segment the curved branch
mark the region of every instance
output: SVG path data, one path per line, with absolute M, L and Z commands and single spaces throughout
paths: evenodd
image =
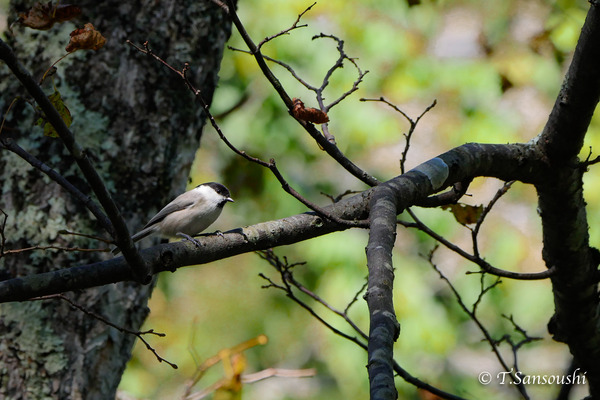
M 416 223 L 409 225 L 400 221 L 399 223 L 405 226 L 413 227 L 417 228 L 462 257 L 477 265 L 485 272 L 495 276 L 508 278 L 518 280 L 538 280 L 547 279 L 556 273 L 556 268 L 553 267 L 541 272 L 529 273 L 521 273 L 509 271 L 497 268 L 493 266 L 477 255 L 473 255 L 467 252 L 458 246 L 449 241 L 431 229 L 420 220 L 412 210 L 408 209 L 407 211 Z M 467 274 L 481 272 L 467 272 Z
M 106 213 L 113 227 L 109 232 L 116 240 L 120 247 L 124 248 L 123 252 L 135 274 L 138 281 L 144 283 L 149 283 L 151 278 L 148 272 L 148 268 L 143 264 L 143 260 L 133 249 L 133 245 L 125 222 L 121 215 L 119 210 L 99 175 L 84 151 L 75 140 L 74 136 L 65 123 L 44 92 L 31 75 L 18 60 L 12 50 L 4 41 L 0 40 L 0 57 L 19 81 L 40 107 L 49 122 L 55 129 L 66 148 L 73 157 Z M 121 243 L 126 244 L 121 247 Z
M 205 264 L 210 262 L 240 254 L 268 249 L 277 246 L 291 244 L 333 232 L 347 229 L 346 225 L 339 225 L 320 217 L 314 213 L 310 212 L 229 231 L 221 234 L 203 235 L 198 239 L 202 244 L 201 248 L 187 241 L 159 245 L 139 251 L 144 262 L 151 267 L 153 275 L 165 271 L 172 271 L 185 266 Z M 0 282 L 0 302 L 21 301 L 36 297 L 99 286 L 117 282 L 133 280 L 132 273 L 123 257 L 117 257 L 106 261 L 13 279 Z M 366 207 L 370 193 L 366 192 L 326 208 L 329 212 L 342 218 L 348 218 L 353 215 L 367 217 Z
M 268 67 L 260 50 L 252 40 L 239 18 L 235 10 L 235 6 L 231 0 L 227 0 L 228 5 L 227 11 L 238 31 L 251 52 L 255 58 L 257 63 L 265 76 L 277 92 L 290 111 L 294 108 L 292 100 L 285 90 L 280 82 Z M 376 186 L 379 182 L 377 179 L 360 168 L 345 156 L 335 144 L 331 142 L 315 128 L 312 124 L 302 120 L 296 119 L 318 144 L 335 160 L 350 173 L 357 178 L 370 186 Z
M 186 63 L 181 71 L 176 69 L 160 57 L 152 52 L 147 41 L 143 44 L 143 48 L 136 45 L 128 39 L 127 43 L 142 53 L 152 57 L 159 62 L 181 77 L 186 85 L 192 92 L 201 105 L 212 126 L 222 140 L 230 150 L 249 161 L 269 169 L 280 183 L 284 191 L 291 195 L 307 207 L 323 217 L 329 219 L 338 224 L 344 224 L 350 227 L 364 227 L 368 226 L 368 221 L 348 221 L 342 220 L 333 215 L 330 215 L 319 206 L 305 198 L 290 185 L 280 172 L 273 157 L 268 162 L 256 157 L 251 156 L 246 152 L 237 148 L 225 135 L 216 121 L 210 110 L 209 104 L 205 101 L 200 90 L 195 87 L 190 81 L 187 76 L 187 72 L 190 64 Z
M 0 136 L 0 146 L 16 154 L 31 165 L 45 174 L 65 189 L 84 204 L 106 231 L 109 232 L 112 230 L 112 224 L 108 218 L 91 198 L 83 193 L 60 174 L 16 144 L 12 138 Z
M 390 181 L 389 185 L 402 196 L 396 208 L 398 213 L 433 193 L 456 182 L 464 181 L 475 176 L 489 176 L 509 180 L 516 179 L 526 182 L 536 181 L 544 172 L 545 165 L 536 159 L 537 155 L 530 145 L 520 144 L 497 145 L 489 144 L 466 144 L 441 155 Z M 154 274 L 164 271 L 173 271 L 180 267 L 203 264 L 244 253 L 298 242 L 348 228 L 329 220 L 324 219 L 312 213 L 304 213 L 275 221 L 271 221 L 231 231 L 222 235 L 210 235 L 200 238 L 203 245 L 201 249 L 188 242 L 163 244 L 141 251 L 141 255 Z M 132 274 L 122 257 L 84 266 L 63 269 L 55 272 L 28 276 L 0 282 L 0 302 L 19 301 L 33 297 L 98 286 L 132 279 Z M 375 187 L 357 195 L 323 208 L 327 213 L 343 220 L 362 220 L 368 217 L 370 200 Z

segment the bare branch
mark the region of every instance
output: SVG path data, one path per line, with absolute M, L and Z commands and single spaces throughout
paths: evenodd
M 385 97 L 380 97 L 377 99 L 362 98 L 359 100 L 364 102 L 371 101 L 375 101 L 382 102 L 386 104 L 402 115 L 409 123 L 410 127 L 408 133 L 404 134 L 406 140 L 405 145 L 400 161 L 400 167 L 401 173 L 405 173 L 405 164 L 407 156 L 408 151 L 410 147 L 410 142 L 413 134 L 419 122 L 423 116 L 436 106 L 438 100 L 435 100 L 414 120 L 411 118 L 403 111 L 397 106 L 384 98 Z
M 0 227 L 0 259 L 5 253 L 6 240 L 5 231 L 6 225 L 8 217 L 8 215 L 4 210 L 0 209 L 0 212 L 3 216 L 3 220 Z
M 430 264 L 440 277 L 448 286 L 454 295 L 460 307 L 476 325 L 482 333 L 502 367 L 509 375 L 515 386 L 526 400 L 529 398 L 527 394 L 526 389 L 522 382 L 518 380 L 514 372 L 514 368 L 510 368 L 504 359 L 499 350 L 496 342 L 480 320 L 476 314 L 478 305 L 485 294 L 495 287 L 500 283 L 500 279 L 498 278 L 490 285 L 484 285 L 484 276 L 483 274 L 480 281 L 481 285 L 481 289 L 479 294 L 471 309 L 468 308 L 464 302 L 460 294 L 450 281 L 435 264 L 432 259 L 435 248 L 431 253 L 430 251 L 429 260 Z
M 341 219 L 327 212 L 321 207 L 305 198 L 290 185 L 283 176 L 277 167 L 274 158 L 267 162 L 255 157 L 249 155 L 244 151 L 237 149 L 227 138 L 213 116 L 210 111 L 209 106 L 202 96 L 201 91 L 194 86 L 187 76 L 187 72 L 190 64 L 186 63 L 181 71 L 176 69 L 160 57 L 152 52 L 147 41 L 142 48 L 129 41 L 126 42 L 133 46 L 136 50 L 153 58 L 181 77 L 187 86 L 199 101 L 211 124 L 223 142 L 235 153 L 249 161 L 269 169 L 278 180 L 284 190 L 310 209 L 314 211 L 321 216 L 338 224 L 350 227 L 368 227 L 368 221 L 350 221 Z
M 309 26 L 306 24 L 298 25 L 302 17 L 318 3 L 314 2 L 313 4 L 306 8 L 303 12 L 299 14 L 295 22 L 288 28 L 276 34 L 267 37 L 260 42 L 257 47 L 259 51 L 263 45 L 276 38 L 285 35 L 289 34 L 292 30 Z
M 0 146 L 14 153 L 34 167 L 46 175 L 66 190 L 85 205 L 90 212 L 94 215 L 100 224 L 107 232 L 111 232 L 112 228 L 111 222 L 97 204 L 88 196 L 84 194 L 61 175 L 57 172 L 18 145 L 11 137 L 0 136 Z
M 344 197 L 348 195 L 360 193 L 360 192 L 357 191 L 347 190 L 346 191 L 342 193 L 335 197 L 329 194 L 322 192 L 320 193 L 323 195 L 329 198 L 332 202 L 332 203 L 336 203 L 343 199 Z
M 242 376 L 242 382 L 247 383 L 252 383 L 273 377 L 297 378 L 306 377 L 311 377 L 317 375 L 317 370 L 313 368 L 303 369 L 292 369 L 270 368 L 254 373 L 250 374 L 246 374 Z
M 507 176 L 526 182 L 538 179 L 547 166 L 529 152 L 533 151 L 529 144 L 508 144 L 502 145 L 469 143 L 455 148 L 424 163 L 403 175 L 388 181 L 399 194 L 397 213 L 446 186 L 450 182 L 458 182 L 474 176 L 493 176 L 504 180 Z M 200 240 L 203 246 L 200 251 L 192 244 L 184 242 L 163 244 L 139 251 L 154 274 L 164 271 L 172 271 L 184 266 L 204 264 L 235 255 L 294 243 L 348 228 L 321 217 L 311 212 L 290 216 L 285 218 L 236 229 L 220 235 L 205 235 Z M 118 257 L 110 260 L 12 279 L 0 282 L 0 302 L 18 301 L 38 296 L 98 286 L 132 279 L 131 272 L 122 258 Z M 324 207 L 325 211 L 343 220 L 363 220 L 368 217 L 369 201 L 373 195 L 374 187 L 359 194 Z M 443 181 L 438 178 L 439 174 L 445 175 Z M 552 268 L 547 274 L 554 273 Z
M 416 224 L 416 225 L 399 221 L 397 222 L 407 227 L 416 227 L 462 257 L 476 264 L 485 272 L 496 276 L 519 280 L 530 280 L 547 279 L 557 272 L 555 268 L 550 268 L 545 271 L 536 273 L 519 273 L 500 269 L 493 266 L 483 259 L 478 256 L 473 255 L 460 248 L 432 230 L 420 220 L 412 210 L 407 209 L 407 213 L 412 217 Z
M 75 302 L 63 294 L 57 294 L 30 299 L 30 301 L 41 300 L 57 299 L 65 301 L 72 307 L 84 313 L 89 316 L 98 320 L 105 324 L 118 330 L 123 333 L 130 334 L 138 337 L 143 342 L 147 349 L 153 353 L 159 362 L 164 362 L 171 366 L 174 369 L 178 369 L 177 365 L 161 357 L 151 345 L 144 339 L 143 335 L 147 335 L 150 334 L 165 338 L 166 334 L 156 332 L 152 329 L 145 331 L 135 331 L 115 324 L 99 314 L 91 311 Z
M 321 33 L 318 35 L 313 36 L 312 40 L 323 38 L 328 38 L 337 42 L 337 48 L 339 56 L 332 67 L 326 72 L 321 85 L 316 91 L 317 96 L 317 100 L 323 111 L 327 112 L 332 108 L 358 89 L 358 86 L 362 81 L 364 77 L 369 71 L 362 71 L 356 62 L 356 59 L 348 57 L 344 50 L 344 41 L 333 35 Z M 333 74 L 338 69 L 343 68 L 343 64 L 345 60 L 347 60 L 352 63 L 357 70 L 358 76 L 351 89 L 344 93 L 337 99 L 328 105 L 323 104 L 323 92 L 329 84 L 329 80 Z
M 16 254 L 29 251 L 38 250 L 59 250 L 69 252 L 86 252 L 90 253 L 95 252 L 106 252 L 109 250 L 105 248 L 101 249 L 90 248 L 72 247 L 67 247 L 51 245 L 47 245 L 45 246 L 41 245 L 31 246 L 31 247 L 16 249 L 9 250 L 5 250 L 3 254 L 5 255 Z
M 473 254 L 474 256 L 479 258 L 479 252 L 478 245 L 477 236 L 484 221 L 486 217 L 489 213 L 498 200 L 508 191 L 515 181 L 509 181 L 504 184 L 503 187 L 498 190 L 495 195 L 489 203 L 483 210 L 475 226 L 472 230 Z
M 502 317 L 509 321 L 512 325 L 514 330 L 524 337 L 522 339 L 515 343 L 511 337 L 511 336 L 507 334 L 495 342 L 498 344 L 505 342 L 509 344 L 511 348 L 513 355 L 513 363 L 515 371 L 520 371 L 518 360 L 518 351 L 523 345 L 536 341 L 544 340 L 540 337 L 532 337 L 522 328 L 517 324 L 512 315 L 508 316 L 502 313 Z
M 47 120 L 54 128 L 69 152 L 73 157 L 106 213 L 111 222 L 112 228 L 109 232 L 115 238 L 134 273 L 137 281 L 146 284 L 150 282 L 151 276 L 141 257 L 135 249 L 125 222 L 121 215 L 117 206 L 101 178 L 84 151 L 75 140 L 73 133 L 68 128 L 60 115 L 41 88 L 24 67 L 18 60 L 12 50 L 4 41 L 0 40 L 0 57 L 6 64 L 43 111 Z
M 399 198 L 396 193 L 399 189 L 389 182 L 376 186 L 370 202 L 369 218 L 372 222 L 366 249 L 368 273 L 368 288 L 365 297 L 368 305 L 370 322 L 367 369 L 369 377 L 371 400 L 393 400 L 397 398 L 397 393 L 394 382 L 393 367 L 393 345 L 400 333 L 400 325 L 396 318 L 393 300 L 393 293 L 394 271 L 392 259 L 392 255 L 396 234 L 396 217 L 398 210 L 402 209 Z
M 255 44 L 249 35 L 239 18 L 235 10 L 235 6 L 231 0 L 227 0 L 229 12 L 228 13 L 237 29 L 266 78 L 271 84 L 277 92 L 291 114 L 293 107 L 292 99 L 287 93 L 279 81 L 266 64 L 265 59 L 260 50 Z M 376 186 L 379 182 L 377 179 L 358 167 L 343 154 L 335 144 L 317 130 L 314 125 L 300 119 L 296 119 L 300 124 L 320 146 L 324 150 L 335 160 L 350 173 L 357 178 L 370 186 Z
M 273 287 L 285 292 L 288 297 L 307 311 L 321 323 L 334 333 L 356 344 L 361 348 L 366 349 L 367 345 L 357 338 L 347 334 L 334 327 L 316 312 L 313 308 L 296 296 L 292 288 L 295 287 L 336 314 L 343 317 L 346 322 L 358 333 L 365 339 L 367 338 L 366 334 L 346 315 L 330 306 L 329 304 L 295 280 L 291 269 L 299 263 L 289 265 L 286 259 L 283 263 L 271 250 L 256 252 L 261 258 L 265 260 L 278 271 L 283 285 L 279 285 L 263 274 L 258 274 L 270 284 L 263 288 Z
M 463 398 L 444 391 L 428 384 L 414 377 L 401 367 L 394 359 L 392 363 L 395 372 L 407 382 L 420 389 L 428 391 L 444 399 L 453 400 L 464 400 Z M 358 290 L 353 298 L 348 304 L 343 312 L 336 309 L 309 290 L 302 290 L 302 291 L 337 315 L 342 316 L 365 340 L 369 337 L 361 330 L 356 325 L 348 316 L 347 314 L 351 306 L 357 301 L 359 296 L 369 284 L 367 280 L 364 285 Z M 270 284 L 263 286 L 264 288 L 273 287 L 285 292 L 292 291 L 292 286 L 306 289 L 293 278 L 293 275 L 290 270 L 288 274 L 280 275 L 283 279 L 285 275 L 286 279 L 281 285 L 276 283 L 268 277 L 263 274 L 258 274 Z M 260 257 L 266 260 L 279 271 L 283 268 L 291 268 L 302 263 L 296 263 L 288 266 L 286 258 L 283 263 L 277 258 L 271 250 L 262 252 L 257 252 Z M 345 336 L 341 336 L 357 344 L 353 336 Z M 329 324 L 324 325 L 333 332 L 339 334 L 335 329 L 331 329 Z M 362 348 L 367 350 L 367 346 L 358 344 Z M 297 296 L 293 298 L 297 303 Z M 317 317 L 321 323 L 323 321 Z M 307 306 L 302 308 L 308 309 Z

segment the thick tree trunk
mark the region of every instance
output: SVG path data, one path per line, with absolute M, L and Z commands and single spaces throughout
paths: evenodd
M 73 116 L 72 130 L 95 164 L 132 228 L 140 227 L 149 216 L 175 194 L 184 189 L 204 122 L 201 110 L 181 81 L 159 64 L 135 51 L 125 43 L 127 39 L 140 44 L 147 41 L 154 52 L 178 67 L 190 62 L 190 76 L 209 102 L 215 87 L 224 44 L 230 33 L 230 25 L 222 11 L 211 2 L 181 1 L 96 2 L 84 0 L 78 3 L 84 14 L 74 22 L 80 27 L 90 21 L 108 40 L 100 51 L 79 51 L 60 62 L 55 78 L 46 80 L 44 88 L 49 95 L 56 85 Z M 59 300 L 45 300 L 0 305 L 0 398 L 15 399 L 104 399 L 113 398 L 133 345 L 134 337 L 120 332 Z M 62 246 L 101 247 L 106 245 L 80 237 L 57 234 L 62 229 L 108 237 L 82 205 L 60 187 L 12 153 L 2 149 L 0 153 L 1 208 L 6 214 L 6 250 L 49 244 Z M 12 108 L 2 135 L 12 137 L 17 144 L 62 174 L 83 191 L 91 195 L 87 185 L 59 139 L 44 137 L 40 129 L 32 127 L 36 117 L 31 107 L 21 100 Z M 66 295 L 77 303 L 117 324 L 134 330 L 140 327 L 148 312 L 146 303 L 152 287 L 129 283 L 121 283 Z M 13 26 L 14 36 L 9 41 L 20 60 L 37 80 L 63 53 L 75 24 L 68 22 L 54 26 L 50 31 L 35 31 L 17 26 Z M 0 257 L 0 280 L 93 262 L 108 256 L 92 253 L 54 251 L 30 251 Z M 27 100 L 27 95 L 4 66 L 0 68 L 0 109 L 4 111 L 17 95 Z M 14 0 L 11 10 L 21 12 L 32 4 Z

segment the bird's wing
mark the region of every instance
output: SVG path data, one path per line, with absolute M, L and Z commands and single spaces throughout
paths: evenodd
M 185 192 L 168 204 L 161 210 L 145 225 L 143 229 L 145 229 L 161 221 L 168 215 L 174 212 L 188 208 L 194 204 L 194 198 L 193 193 Z

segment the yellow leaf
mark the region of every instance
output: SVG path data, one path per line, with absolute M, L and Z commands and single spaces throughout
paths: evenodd
M 463 204 L 451 204 L 442 206 L 442 209 L 447 209 L 451 211 L 458 222 L 463 225 L 474 224 L 478 221 L 483 211 L 483 205 L 474 206 Z
M 69 110 L 66 105 L 65 105 L 59 92 L 55 90 L 55 92 L 48 96 L 49 100 L 56 109 L 65 123 L 68 128 L 72 122 L 72 117 Z M 45 117 L 42 117 L 37 120 L 36 124 L 43 127 L 44 131 L 44 135 L 50 137 L 58 137 L 57 133 L 53 126 L 48 122 Z

